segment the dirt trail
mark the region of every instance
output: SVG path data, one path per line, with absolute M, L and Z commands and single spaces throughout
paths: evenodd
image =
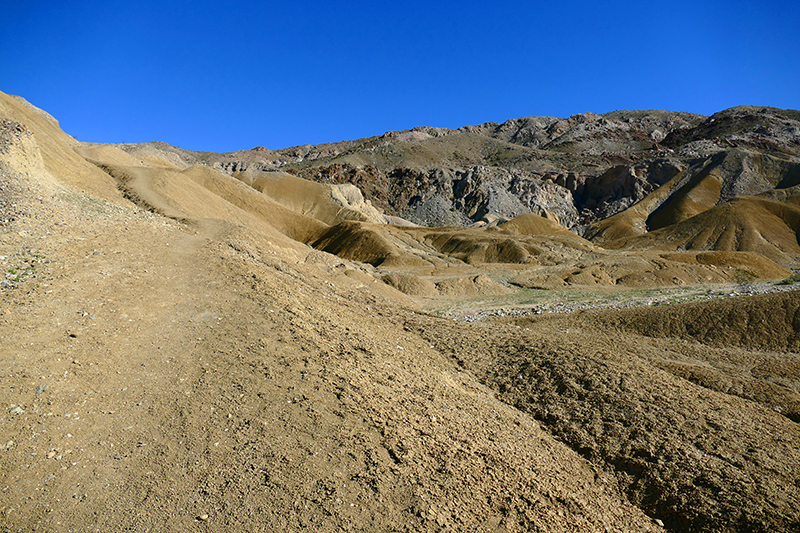
M 0 457 L 0 509 L 3 531 L 139 530 L 144 531 L 259 531 L 315 529 L 322 531 L 436 531 L 446 529 L 469 531 L 655 531 L 656 523 L 618 497 L 614 484 L 571 450 L 551 438 L 533 419 L 496 400 L 492 393 L 404 327 L 404 313 L 372 293 L 346 263 L 315 252 L 304 265 L 262 251 L 253 235 L 225 224 L 213 224 L 215 240 L 192 228 L 132 207 L 122 207 L 75 193 L 45 196 L 34 181 L 22 179 L 25 198 L 43 198 L 27 204 L 14 226 L 3 229 L 2 256 L 37 255 L 37 272 L 3 292 L 0 309 L 2 424 L 5 448 Z
M 0 94 L 1 126 L 10 125 L 0 151 L 0 377 L 0 531 L 473 531 L 522 532 L 737 531 L 792 532 L 800 529 L 800 429 L 800 366 L 796 349 L 797 294 L 761 296 L 747 303 L 695 304 L 667 310 L 637 310 L 489 320 L 469 325 L 413 311 L 410 297 L 382 282 L 380 270 L 312 249 L 288 235 L 314 234 L 320 226 L 230 177 L 204 167 L 179 171 L 144 165 L 130 170 L 115 149 L 91 149 L 91 154 L 123 162 L 91 164 L 79 156 L 81 144 L 59 131 L 54 121 Z M 547 253 L 557 270 L 581 256 L 554 245 Z M 459 288 L 454 272 L 437 286 Z M 650 264 L 639 258 L 624 268 Z M 468 290 L 479 290 L 476 273 Z

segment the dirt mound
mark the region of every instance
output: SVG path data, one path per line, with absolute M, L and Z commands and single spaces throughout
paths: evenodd
M 438 281 L 435 285 L 440 294 L 447 296 L 468 296 L 489 295 L 506 294 L 513 291 L 507 287 L 498 283 L 485 275 L 462 278 L 455 278 Z
M 750 279 L 783 279 L 791 274 L 788 270 L 760 254 L 748 252 L 709 251 L 707 252 L 682 252 L 659 254 L 662 258 L 692 265 L 706 265 L 723 269 L 728 271 L 729 275 L 726 281 L 742 283 Z
M 715 206 L 719 202 L 723 181 L 716 167 L 712 167 L 703 171 L 672 195 L 669 201 L 664 204 L 647 218 L 647 227 L 651 231 L 666 227 L 686 220 Z
M 430 263 L 410 253 L 406 253 L 390 241 L 389 236 L 384 228 L 380 226 L 358 222 L 343 222 L 332 227 L 318 239 L 312 243 L 315 248 L 348 259 L 370 264 L 374 266 L 396 267 L 423 266 L 429 266 Z
M 403 273 L 391 273 L 383 276 L 382 280 L 387 284 L 406 294 L 414 296 L 435 296 L 439 294 L 436 285 L 430 281 L 411 274 Z
M 144 151 L 126 151 L 117 146 L 105 144 L 85 143 L 76 147 L 75 151 L 83 157 L 91 161 L 101 161 L 107 163 L 128 166 L 134 166 L 151 167 L 169 170 L 175 170 L 179 171 L 187 168 L 191 165 L 177 164 L 159 155 Z
M 223 233 L 232 231 L 237 227 L 247 227 L 289 252 L 294 253 L 301 250 L 299 242 L 316 239 L 327 227 L 315 219 L 299 215 L 282 207 L 263 195 L 206 167 L 191 167 L 183 171 L 115 165 L 102 162 L 96 162 L 101 169 L 114 178 L 125 197 L 146 210 L 201 228 L 217 228 L 212 231 Z
M 58 187 L 65 184 L 80 192 L 110 201 L 125 204 L 125 200 L 120 198 L 113 179 L 103 173 L 75 152 L 74 148 L 80 143 L 61 130 L 56 120 L 48 114 L 34 107 L 23 99 L 0 93 L 0 117 L 25 126 L 27 134 L 19 137 L 23 144 L 20 152 L 7 154 L 4 159 L 13 165 L 21 173 L 35 176 L 42 182 L 48 181 L 51 187 Z
M 607 245 L 629 249 L 650 249 L 740 251 L 754 252 L 779 263 L 790 265 L 800 263 L 800 248 L 797 231 L 800 227 L 800 209 L 797 198 L 793 196 L 781 202 L 762 197 L 741 197 L 708 210 L 681 223 L 634 238 L 624 239 Z
M 587 314 L 560 317 L 517 320 L 504 329 L 503 322 L 459 326 L 433 320 L 415 320 L 416 331 L 440 350 L 449 354 L 464 368 L 476 374 L 506 402 L 533 416 L 577 451 L 615 477 L 628 498 L 674 531 L 793 531 L 800 523 L 800 512 L 794 502 L 800 495 L 795 479 L 800 467 L 800 429 L 779 410 L 798 406 L 798 393 L 760 381 L 758 391 L 751 378 L 751 389 L 737 387 L 746 381 L 731 378 L 732 368 L 746 372 L 754 359 L 741 349 L 687 348 L 684 341 L 651 340 L 596 326 Z M 694 367 L 704 365 L 712 371 L 710 351 L 720 372 L 716 388 L 692 382 L 672 369 L 677 361 L 694 357 Z M 795 387 L 800 383 L 796 359 L 788 375 L 777 368 L 792 358 L 764 357 L 758 371 L 770 369 L 773 377 Z M 775 409 L 766 406 L 772 402 L 762 396 L 772 394 Z M 761 473 L 764 468 L 775 469 L 765 478 Z M 780 403 L 793 394 L 794 404 Z M 733 386 L 723 391 L 725 380 Z
M 793 292 L 745 297 L 719 301 L 640 309 L 633 311 L 609 311 L 597 316 L 596 320 L 605 326 L 652 337 L 675 337 L 717 346 L 738 346 L 756 350 L 791 352 L 800 352 L 800 293 Z
M 387 223 L 383 215 L 374 208 L 369 201 L 365 201 L 360 191 L 352 185 L 326 185 L 309 181 L 283 172 L 261 172 L 256 174 L 234 174 L 241 180 L 286 207 L 300 214 L 315 218 L 328 225 L 334 225 L 342 221 L 351 220 L 378 223 Z
M 458 232 L 459 233 L 442 233 L 430 236 L 425 240 L 442 253 L 469 264 L 490 263 L 524 263 L 535 261 L 521 244 L 513 239 L 503 238 L 498 238 L 488 235 Z
M 518 234 L 527 235 L 554 235 L 575 236 L 571 232 L 553 220 L 533 213 L 519 216 L 507 222 L 497 225 L 498 229 Z

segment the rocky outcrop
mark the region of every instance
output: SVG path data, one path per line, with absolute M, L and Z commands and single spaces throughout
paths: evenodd
M 550 214 L 566 227 L 582 235 L 589 225 L 621 213 L 669 182 L 670 190 L 648 205 L 648 214 L 678 201 L 699 181 L 718 192 L 703 195 L 703 209 L 737 197 L 800 184 L 800 111 L 741 106 L 708 117 L 665 111 L 616 111 L 602 115 L 586 113 L 565 117 L 523 117 L 500 123 L 487 123 L 455 129 L 420 127 L 352 141 L 269 150 L 262 147 L 225 154 L 190 152 L 156 142 L 146 145 L 177 164 L 205 164 L 234 175 L 282 170 L 322 184 L 351 184 L 387 216 L 401 217 L 419 225 L 468 225 L 498 223 L 526 213 Z M 126 151 L 144 150 L 143 145 L 123 145 Z M 693 213 L 697 208 L 675 212 Z

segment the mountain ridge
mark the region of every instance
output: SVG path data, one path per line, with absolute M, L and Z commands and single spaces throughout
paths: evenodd
M 684 146 L 707 155 L 632 161 L 629 130 L 612 122 L 604 146 L 621 142 L 619 153 L 582 156 L 576 148 L 608 127 L 594 119 L 549 153 L 463 132 L 450 136 L 385 140 L 383 154 L 422 164 L 430 157 L 480 159 L 491 153 L 509 167 L 395 168 L 367 184 L 391 197 L 398 192 L 424 216 L 448 214 L 467 225 L 409 225 L 378 211 L 365 191 L 347 183 L 309 181 L 285 171 L 225 170 L 217 154 L 186 155 L 157 146 L 121 147 L 76 141 L 36 110 L 0 92 L 0 425 L 0 529 L 12 531 L 140 530 L 191 531 L 465 531 L 793 533 L 800 527 L 800 360 L 797 356 L 800 295 L 789 267 L 797 263 L 800 204 L 793 173 L 792 147 L 763 124 L 742 128 L 738 118 L 719 146 L 694 139 Z M 608 225 L 594 243 L 568 230 L 548 210 L 502 219 L 536 192 L 538 206 L 586 185 L 602 201 L 604 187 L 623 199 L 652 186 L 639 202 L 599 221 Z M 583 165 L 567 173 L 557 169 L 535 184 L 530 176 L 554 163 Z M 768 190 L 748 197 L 734 194 L 750 184 Z M 549 156 L 542 162 L 516 157 L 523 153 Z M 735 197 L 713 206 L 730 189 Z M 449 178 L 453 198 L 441 193 Z M 369 157 L 355 148 L 348 157 Z
M 585 112 L 565 119 L 554 117 L 526 117 L 449 129 L 424 126 L 350 141 L 292 147 L 279 150 L 254 149 L 223 154 L 195 153 L 160 144 L 120 145 L 129 153 L 160 153 L 178 165 L 203 164 L 238 177 L 279 170 L 322 183 L 355 185 L 379 210 L 423 226 L 499 224 L 526 213 L 552 214 L 563 226 L 591 239 L 600 238 L 613 215 L 620 220 L 637 219 L 621 214 L 679 175 L 680 179 L 649 209 L 644 221 L 624 227 L 617 221 L 614 236 L 629 237 L 677 223 L 740 196 L 760 194 L 775 189 L 789 189 L 800 181 L 800 112 L 759 106 L 738 106 L 708 116 L 659 110 L 615 111 L 600 115 Z M 609 242 L 604 236 L 598 243 Z

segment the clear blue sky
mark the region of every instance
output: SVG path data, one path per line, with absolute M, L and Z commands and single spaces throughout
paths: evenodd
M 118 2 L 83 0 L 74 2 L 3 2 L 0 38 L 0 91 L 20 95 L 58 118 L 64 130 L 81 140 L 103 142 L 142 142 L 158 140 L 193 150 L 228 151 L 264 146 L 272 149 L 358 138 L 422 125 L 453 127 L 532 115 L 565 116 L 589 111 L 600 113 L 621 109 L 665 109 L 708 114 L 740 104 L 800 108 L 800 1 L 619 1 L 487 2 L 416 1 L 264 2 L 157 1 Z

